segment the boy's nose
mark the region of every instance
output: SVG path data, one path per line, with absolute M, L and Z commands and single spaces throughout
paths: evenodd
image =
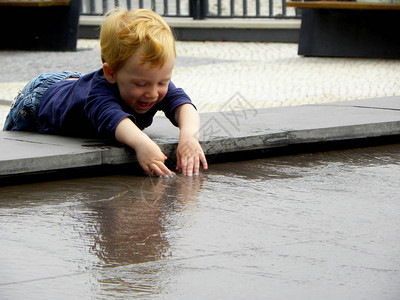
M 158 92 L 156 86 L 150 86 L 146 92 L 145 96 L 149 98 L 153 98 L 158 97 Z

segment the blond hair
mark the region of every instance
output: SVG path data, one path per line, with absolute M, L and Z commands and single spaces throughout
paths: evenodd
M 101 53 L 102 63 L 107 62 L 114 71 L 118 70 L 128 58 L 135 54 L 139 55 L 143 63 L 150 63 L 150 67 L 162 67 L 169 57 L 176 57 L 175 40 L 169 25 L 157 14 L 151 10 L 145 9 L 130 10 L 118 8 L 106 14 L 106 18 L 101 27 L 100 35 Z

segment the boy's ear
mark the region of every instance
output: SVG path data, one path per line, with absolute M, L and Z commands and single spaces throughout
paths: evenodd
M 115 84 L 116 82 L 116 76 L 114 71 L 108 63 L 103 63 L 103 71 L 107 81 L 112 84 Z

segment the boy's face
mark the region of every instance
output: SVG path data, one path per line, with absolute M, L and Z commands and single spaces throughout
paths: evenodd
M 105 62 L 103 69 L 107 79 L 110 83 L 117 83 L 121 97 L 125 103 L 129 106 L 136 112 L 141 114 L 146 112 L 163 99 L 167 92 L 169 83 L 170 82 L 174 65 L 174 57 L 169 58 L 161 68 L 157 67 L 151 69 L 149 63 L 141 64 L 142 61 L 138 55 L 132 55 L 123 65 L 118 71 L 114 73 Z

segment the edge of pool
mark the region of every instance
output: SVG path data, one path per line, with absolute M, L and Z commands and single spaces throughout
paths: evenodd
M 249 151 L 276 149 L 282 149 L 295 145 L 313 145 L 319 143 L 325 143 L 385 137 L 385 142 L 397 142 L 400 134 L 400 96 L 392 96 L 331 103 L 241 110 L 234 110 L 235 106 L 227 107 L 222 111 L 200 114 L 201 119 L 200 140 L 206 155 L 210 158 L 235 153 L 242 159 L 250 159 Z M 0 158 L 0 182 L 23 175 L 55 173 L 67 170 L 81 170 L 98 167 L 109 167 L 118 168 L 128 164 L 133 172 L 140 172 L 140 167 L 137 163 L 134 151 L 106 140 L 90 139 L 48 135 L 28 132 L 2 132 L 0 134 L 1 145 Z M 173 163 L 179 134 L 179 130 L 164 117 L 156 117 L 152 126 L 145 131 L 161 148 Z M 80 176 L 80 172 L 75 172 L 75 176 Z

